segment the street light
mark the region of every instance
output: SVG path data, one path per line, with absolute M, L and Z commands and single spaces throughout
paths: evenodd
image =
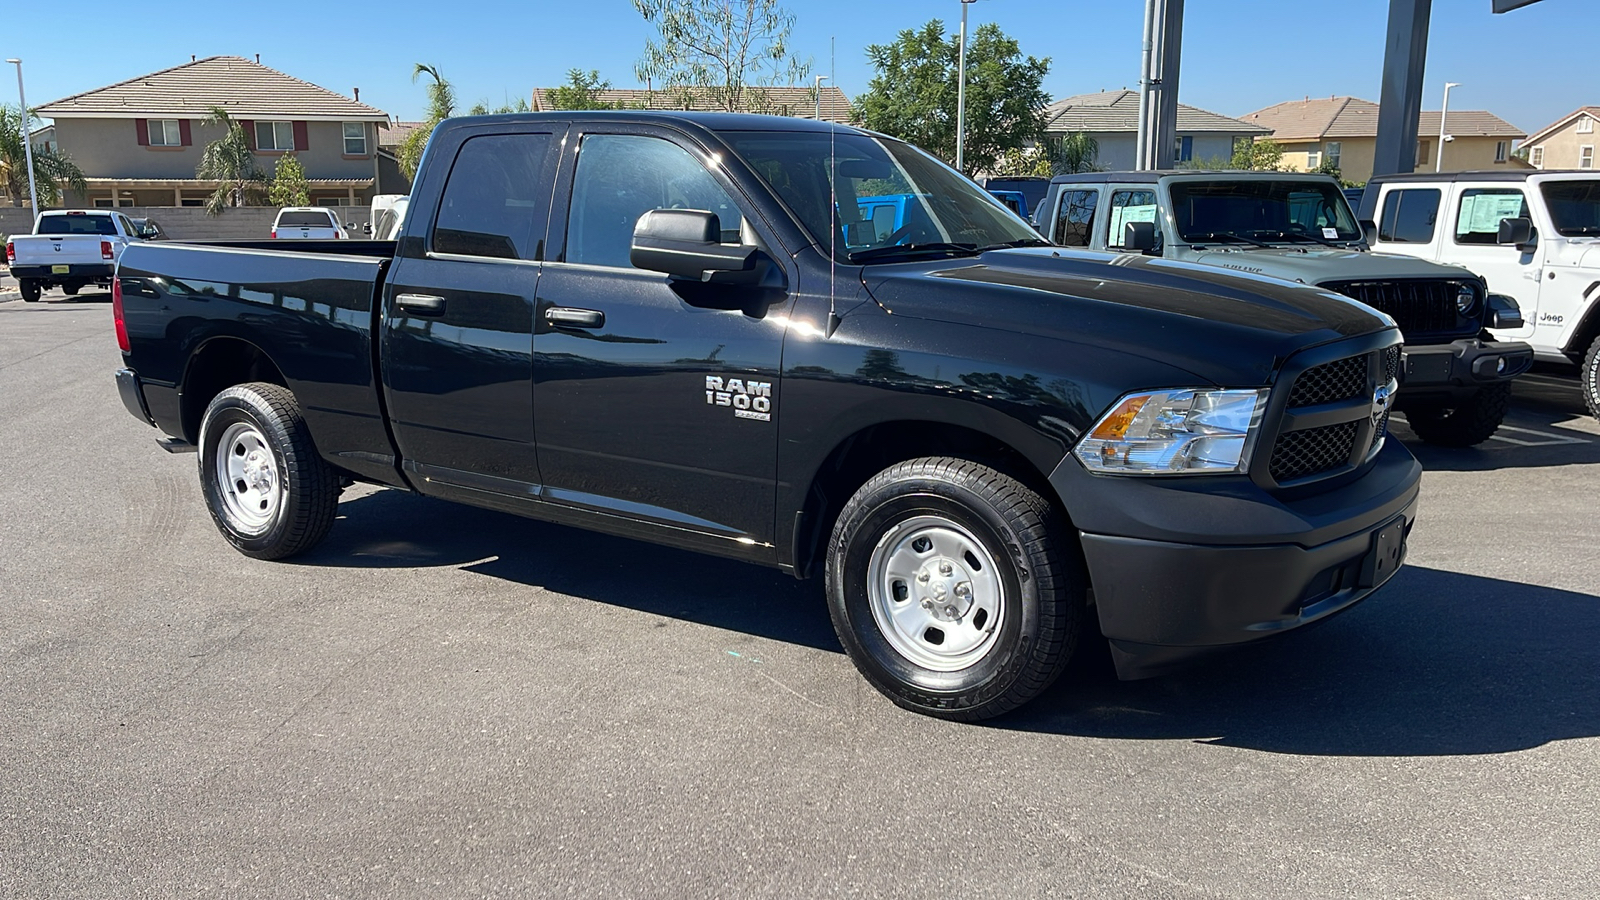
M 39 214 L 38 196 L 36 191 L 33 158 L 31 147 L 30 118 L 23 87 L 22 60 L 17 58 L 10 58 L 5 61 L 16 65 L 18 82 L 22 137 L 25 150 L 25 158 L 28 174 L 30 201 L 33 208 L 33 217 L 36 225 Z
M 965 61 L 967 42 L 967 28 L 968 6 L 976 0 L 961 0 L 960 48 L 958 54 L 958 102 L 956 140 L 956 169 L 964 172 L 965 98 L 966 94 Z
M 1450 90 L 1454 87 L 1461 85 L 1458 83 L 1445 82 L 1441 115 L 1439 141 L 1436 158 L 1435 173 L 1442 173 L 1442 160 L 1445 144 L 1452 139 L 1446 132 L 1446 123 Z
M 817 121 L 821 121 L 820 107 L 821 109 L 821 83 L 826 80 L 831 80 L 831 77 L 826 75 L 817 75 L 814 79 L 814 95 L 816 104 L 814 117 Z

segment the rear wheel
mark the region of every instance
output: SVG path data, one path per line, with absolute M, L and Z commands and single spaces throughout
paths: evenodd
M 1587 352 L 1581 369 L 1580 380 L 1585 402 L 1591 415 L 1600 420 L 1600 335 L 1597 335 Z
M 1509 408 L 1511 393 L 1510 381 L 1483 387 L 1464 400 L 1439 403 L 1407 404 L 1405 408 L 1408 424 L 1421 439 L 1429 443 L 1451 447 L 1468 447 L 1477 445 L 1493 436 L 1503 421 Z
M 334 519 L 340 490 L 338 475 L 317 454 L 295 398 L 286 388 L 273 384 L 251 383 L 227 388 L 208 405 L 200 430 L 199 474 L 208 509 L 223 536 L 244 555 L 260 559 L 280 559 L 308 550 L 326 535 Z
M 1043 692 L 1059 675 L 1074 649 L 1088 583 L 1075 548 L 1063 545 L 1064 524 L 1045 498 L 1007 475 L 978 463 L 950 458 L 925 458 L 898 464 L 874 476 L 845 505 L 834 528 L 827 557 L 827 593 L 831 617 L 842 644 L 867 681 L 901 707 L 944 718 L 974 722 L 1010 711 Z
M 42 286 L 38 280 L 29 278 L 19 279 L 19 287 L 22 297 L 25 302 L 35 302 L 39 301 L 42 295 Z

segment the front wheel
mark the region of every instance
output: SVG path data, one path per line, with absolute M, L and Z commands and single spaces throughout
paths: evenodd
M 208 406 L 201 425 L 199 475 L 208 509 L 223 536 L 244 555 L 259 559 L 280 559 L 308 550 L 327 534 L 335 515 L 340 489 L 337 473 L 318 456 L 294 395 L 283 386 L 261 383 L 248 383 L 228 388 L 217 395 Z
M 42 286 L 38 280 L 29 278 L 19 279 L 19 288 L 22 298 L 26 302 L 38 302 L 42 295 Z
M 1459 401 L 1407 404 L 1405 411 L 1410 428 L 1424 441 L 1442 446 L 1463 448 L 1477 445 L 1489 439 L 1499 428 L 1508 412 L 1511 395 L 1510 381 L 1484 386 L 1467 398 Z
M 1597 335 L 1587 352 L 1580 373 L 1581 386 L 1586 405 L 1591 415 L 1600 420 L 1600 335 Z
M 1014 709 L 1043 692 L 1060 674 L 1074 650 L 1088 584 L 1076 549 L 1062 544 L 1067 529 L 1051 505 L 1038 493 L 999 471 L 973 462 L 949 458 L 924 458 L 901 463 L 884 470 L 861 487 L 841 511 L 829 543 L 826 580 L 830 614 L 841 643 L 865 678 L 898 705 L 928 715 L 966 721 L 986 719 Z

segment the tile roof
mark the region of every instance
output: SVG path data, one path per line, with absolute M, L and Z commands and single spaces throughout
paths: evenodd
M 172 116 L 198 119 L 209 115 L 212 108 L 220 106 L 237 118 L 285 117 L 302 120 L 347 121 L 389 121 L 381 110 L 241 57 L 217 55 L 47 103 L 35 109 L 43 118 Z
M 404 142 L 411 132 L 424 127 L 426 123 L 422 121 L 391 121 L 387 129 L 380 132 L 379 141 L 380 148 L 395 148 Z
M 1312 141 L 1327 138 L 1349 138 L 1376 137 L 1377 131 L 1379 104 L 1353 97 L 1330 97 L 1285 102 L 1242 116 L 1244 120 L 1270 129 L 1274 140 L 1281 142 Z M 1521 130 L 1486 111 L 1451 110 L 1448 115 L 1449 134 L 1460 137 L 1471 136 L 1523 138 Z M 1440 112 L 1422 111 L 1419 118 L 1419 135 L 1437 135 L 1440 130 Z
M 1051 104 L 1045 108 L 1047 133 L 1063 133 L 1081 131 L 1095 133 L 1118 132 L 1138 132 L 1139 92 L 1127 89 L 1066 97 Z M 1179 103 L 1177 114 L 1177 131 L 1191 133 L 1223 133 L 1240 135 L 1265 134 L 1266 128 Z
M 598 100 L 609 103 L 620 103 L 624 106 L 658 110 L 713 110 L 706 102 L 705 90 L 693 88 L 664 88 L 659 90 L 636 89 L 612 89 L 599 92 Z M 755 88 L 770 102 L 770 111 L 776 111 L 807 119 L 816 118 L 816 99 L 812 87 L 775 86 Z M 850 101 L 840 88 L 825 85 L 821 90 L 821 120 L 847 124 L 852 121 Z M 547 95 L 551 88 L 535 88 L 531 104 L 536 111 L 549 110 Z M 750 101 L 742 112 L 767 112 L 766 108 L 758 109 Z M 747 97 L 753 97 L 751 88 L 747 88 Z
M 1584 106 L 1562 117 L 1549 125 L 1537 130 L 1528 136 L 1524 143 L 1529 144 L 1536 143 L 1545 139 L 1571 122 L 1581 115 L 1587 115 L 1592 118 L 1600 119 L 1600 106 Z

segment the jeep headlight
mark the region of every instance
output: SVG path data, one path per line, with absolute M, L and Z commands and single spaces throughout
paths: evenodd
M 1079 460 L 1093 473 L 1129 475 L 1221 474 L 1246 472 L 1269 393 L 1268 389 L 1236 390 L 1186 389 L 1129 394 L 1117 402 L 1079 442 L 1074 451 Z
M 1478 298 L 1478 287 L 1470 282 L 1463 282 L 1458 285 L 1456 300 L 1459 313 L 1464 316 L 1469 315 L 1475 308 Z

